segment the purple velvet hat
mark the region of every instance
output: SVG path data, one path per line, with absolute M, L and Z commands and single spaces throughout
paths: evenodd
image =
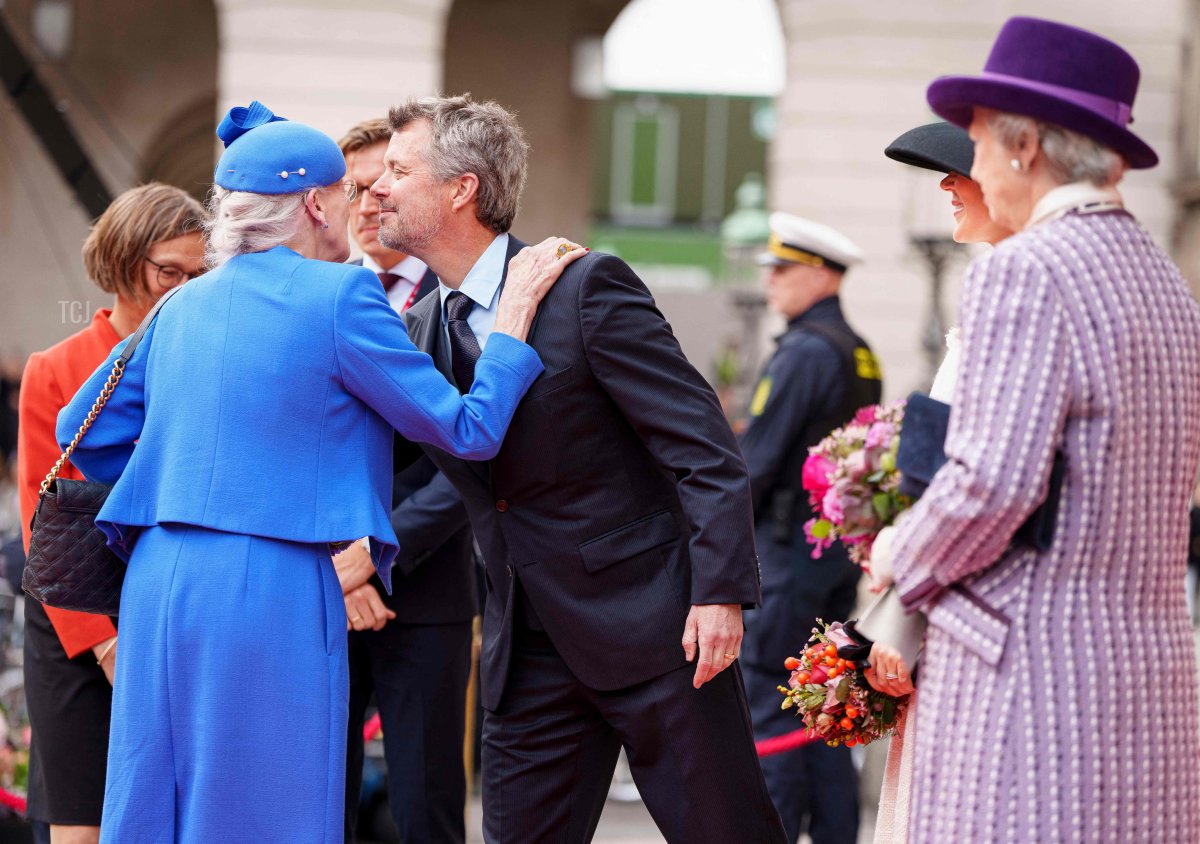
M 934 81 L 927 90 L 927 99 L 933 111 L 950 122 L 966 128 L 970 123 L 974 105 L 1027 116 L 1071 130 L 1104 144 L 1123 156 L 1131 168 L 1150 168 L 1159 162 L 1153 149 L 1128 129 L 1140 75 L 1138 65 L 1131 55 L 1115 43 L 1090 32 L 1064 24 L 1028 17 L 1014 17 L 1004 23 L 980 76 L 945 76 Z

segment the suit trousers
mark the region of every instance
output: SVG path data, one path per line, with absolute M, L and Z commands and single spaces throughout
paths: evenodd
M 350 693 L 347 750 L 345 842 L 353 844 L 362 784 L 364 755 L 363 727 L 367 708 L 373 695 L 381 717 L 388 776 L 388 798 L 393 818 L 404 844 L 452 844 L 465 841 L 466 780 L 463 761 L 466 697 L 471 662 L 472 622 L 407 626 L 396 619 L 380 630 L 349 633 Z
M 483 734 L 483 788 L 484 840 L 490 844 L 581 844 L 593 839 L 621 746 L 625 747 L 634 779 L 652 817 L 668 842 L 774 844 L 785 841 L 783 827 L 770 800 L 754 748 L 749 712 L 738 666 L 732 666 L 698 690 L 692 687 L 695 666 L 687 665 L 637 685 L 613 691 L 592 690 L 574 677 L 545 632 L 517 629 L 508 683 L 499 710 L 486 713 Z

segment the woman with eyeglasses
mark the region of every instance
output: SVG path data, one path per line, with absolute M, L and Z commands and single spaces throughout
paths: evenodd
M 217 130 L 226 148 L 215 170 L 208 244 L 210 270 L 164 305 L 125 368 L 122 379 L 74 455 L 87 477 L 114 486 L 96 521 L 116 553 L 129 561 L 121 597 L 121 645 L 117 662 L 102 840 L 127 844 L 254 842 L 316 843 L 342 841 L 348 692 L 347 616 L 331 553 L 364 536 L 385 589 L 399 548 L 390 521 L 393 431 L 470 460 L 487 461 L 496 454 L 520 399 L 544 367 L 525 341 L 539 303 L 566 265 L 585 251 L 559 238 L 522 251 L 509 265 L 491 336 L 472 356 L 473 384 L 461 393 L 412 342 L 374 272 L 346 263 L 353 186 L 337 143 L 316 129 L 277 117 L 258 102 L 231 110 Z M 117 349 L 60 413 L 58 435 L 69 442 L 109 374 Z M 473 221 L 479 183 L 473 176 L 444 184 Z
M 37 505 L 39 485 L 61 454 L 55 438 L 55 421 L 61 408 L 117 344 L 134 331 L 146 313 L 165 292 L 202 272 L 204 255 L 203 225 L 208 216 L 199 202 L 177 188 L 155 182 L 126 191 L 96 221 L 82 249 L 87 275 L 104 291 L 116 297 L 111 307 L 97 311 L 88 327 L 48 349 L 31 355 L 21 382 L 18 435 L 18 476 L 22 522 L 28 547 L 30 523 Z M 25 688 L 33 735 L 30 766 L 28 817 L 50 824 L 52 844 L 91 844 L 99 839 L 108 745 L 113 675 L 118 642 L 115 622 L 107 617 L 53 609 L 31 600 L 25 602 Z M 68 463 L 60 476 L 77 479 L 83 476 Z

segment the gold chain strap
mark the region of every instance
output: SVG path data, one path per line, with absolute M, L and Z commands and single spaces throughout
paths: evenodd
M 105 406 L 122 377 L 125 365 L 122 359 L 118 358 L 100 394 L 71 443 L 62 454 L 57 462 L 40 485 L 39 497 L 44 496 L 50 486 L 57 478 L 59 474 L 88 430 Z

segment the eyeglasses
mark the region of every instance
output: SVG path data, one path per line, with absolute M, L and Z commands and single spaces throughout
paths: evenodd
M 354 203 L 358 197 L 359 193 L 359 189 L 357 183 L 350 180 L 342 182 L 343 191 L 349 203 Z
M 202 273 L 188 273 L 176 267 L 160 264 L 147 256 L 143 256 L 145 260 L 156 268 L 156 283 L 160 288 L 169 289 L 175 287 L 201 274 Z

